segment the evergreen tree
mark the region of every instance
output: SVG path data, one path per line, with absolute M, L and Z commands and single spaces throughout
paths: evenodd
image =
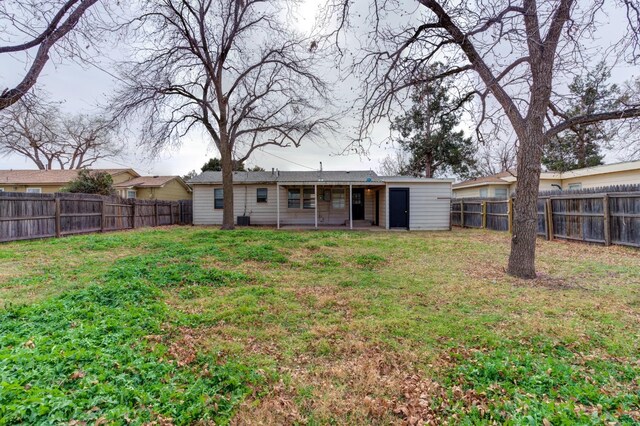
M 211 158 L 201 168 L 202 172 L 209 171 L 222 171 L 222 164 L 220 159 L 216 158 Z M 246 171 L 245 167 L 243 162 L 238 162 L 237 160 L 233 160 L 232 165 L 233 163 L 233 171 Z
M 550 170 L 560 172 L 599 165 L 603 164 L 602 148 L 606 148 L 613 137 L 613 132 L 607 123 L 577 125 L 560 134 L 548 142 L 542 161 L 543 165 Z M 610 73 L 604 62 L 600 62 L 586 77 L 576 76 L 569 87 L 571 104 L 567 111 L 568 118 L 607 111 L 618 107 L 620 90 L 616 84 L 607 84 Z
M 463 131 L 454 130 L 459 126 L 461 113 L 460 108 L 464 101 L 451 96 L 451 83 L 443 80 L 436 80 L 416 87 L 412 95 L 413 106 L 403 115 L 394 119 L 391 126 L 391 130 L 399 134 L 396 141 L 408 155 L 407 174 L 418 176 L 429 177 L 450 172 L 461 177 L 468 177 L 473 172 L 475 148 L 471 138 L 466 138 Z M 429 73 L 436 74 L 441 65 L 437 64 L 430 67 Z

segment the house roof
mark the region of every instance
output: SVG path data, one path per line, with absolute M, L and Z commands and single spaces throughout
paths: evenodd
M 44 185 L 50 185 L 65 184 L 77 177 L 79 170 L 0 170 L 0 184 L 18 184 L 33 185 L 37 184 Z M 115 175 L 123 173 L 129 173 L 137 177 L 139 174 L 132 169 L 91 169 L 91 171 L 101 172 L 105 172 L 111 175 Z
M 640 171 L 640 160 L 636 161 L 630 161 L 603 165 L 573 170 L 561 173 L 562 179 L 567 179 L 575 177 L 589 176 L 602 174 L 636 170 Z
M 273 184 L 277 183 L 282 184 L 292 183 L 301 184 L 330 184 L 353 183 L 376 185 L 382 184 L 386 182 L 422 183 L 431 182 L 453 182 L 453 179 L 435 179 L 419 178 L 407 176 L 379 176 L 374 172 L 370 170 L 362 170 L 358 171 L 298 171 L 260 172 L 234 172 L 233 181 L 237 184 Z M 191 184 L 218 184 L 222 183 L 222 173 L 209 171 L 201 174 L 193 178 L 188 182 Z
M 549 179 L 560 180 L 572 178 L 627 171 L 640 170 L 640 160 L 596 166 L 563 172 L 542 172 L 540 176 L 541 180 Z M 453 189 L 466 188 L 487 185 L 507 185 L 517 181 L 517 177 L 514 170 L 504 172 L 475 179 L 464 181 L 453 185 Z
M 460 188 L 471 187 L 490 184 L 503 185 L 508 185 L 511 183 L 504 178 L 513 177 L 512 172 L 508 171 L 497 173 L 497 174 L 486 176 L 461 182 L 453 185 L 452 187 L 453 189 Z
M 366 171 L 302 171 L 250 172 L 236 171 L 233 175 L 234 183 L 276 183 L 301 182 L 382 182 L 375 172 L 368 170 Z M 207 171 L 191 179 L 188 183 L 195 184 L 218 184 L 222 182 L 222 172 Z
M 190 191 L 189 186 L 178 176 L 139 176 L 139 177 L 123 182 L 114 185 L 115 188 L 157 188 L 165 186 L 168 183 L 174 180 L 176 180 L 183 186 Z

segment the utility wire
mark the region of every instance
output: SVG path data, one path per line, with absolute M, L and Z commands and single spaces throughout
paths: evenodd
M 263 153 L 270 155 L 277 158 L 295 165 L 315 171 L 319 170 L 318 169 L 297 163 L 293 161 L 283 157 L 273 154 L 263 150 L 262 148 L 257 149 Z

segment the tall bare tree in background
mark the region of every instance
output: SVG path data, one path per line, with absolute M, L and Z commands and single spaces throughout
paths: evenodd
M 0 112 L 0 155 L 16 154 L 29 158 L 40 170 L 57 169 L 79 169 L 92 166 L 97 160 L 117 157 L 122 151 L 123 143 L 115 137 L 115 122 L 97 115 L 93 116 L 80 114 L 76 115 L 64 115 L 56 105 L 33 93 L 29 93 L 12 106 Z
M 394 11 L 399 3 L 393 0 L 360 0 L 370 5 L 370 42 L 356 67 L 364 82 L 361 132 L 366 130 L 380 118 L 388 116 L 392 107 L 406 98 L 406 92 L 421 81 L 426 66 L 437 60 L 448 59 L 448 66 L 438 75 L 429 76 L 431 81 L 455 76 L 459 89 L 476 96 L 481 105 L 478 121 L 483 125 L 495 117 L 506 117 L 518 140 L 517 165 L 518 186 L 508 271 L 512 275 L 523 278 L 535 278 L 536 206 L 543 149 L 548 140 L 563 131 L 576 126 L 608 120 L 621 120 L 639 116 L 640 108 L 636 104 L 622 105 L 619 109 L 594 112 L 570 117 L 564 112 L 567 107 L 560 90 L 576 72 L 607 57 L 612 61 L 626 60 L 635 65 L 639 49 L 640 3 L 636 0 L 485 0 L 454 2 L 443 0 L 416 0 L 417 12 L 403 15 Z M 589 47 L 598 43 L 600 24 L 616 7 L 626 14 L 626 28 L 608 50 L 596 50 Z M 355 18 L 354 2 L 345 0 L 329 0 L 340 19 L 339 29 L 348 28 L 348 18 Z M 384 21 L 391 14 L 395 20 Z
M 76 50 L 74 44 L 75 39 L 68 36 L 75 29 L 83 16 L 96 4 L 98 0 L 53 0 L 44 2 L 37 0 L 5 0 L 0 2 L 0 54 L 24 54 L 27 62 L 26 72 L 20 81 L 10 87 L 0 82 L 0 111 L 15 103 L 33 87 L 49 59 L 51 51 L 56 44 L 67 43 L 67 52 L 73 54 Z
M 302 141 L 316 135 L 331 124 L 322 108 L 326 101 L 327 86 L 316 67 L 319 59 L 315 42 L 295 33 L 286 22 L 286 2 L 277 0 L 162 0 L 146 2 L 146 10 L 132 25 L 134 33 L 141 39 L 136 54 L 141 60 L 126 65 L 123 77 L 128 83 L 120 91 L 115 103 L 122 116 L 133 114 L 143 120 L 142 143 L 158 151 L 194 129 L 203 130 L 220 152 L 223 180 L 223 229 L 232 229 L 234 225 L 233 204 L 233 163 L 246 161 L 256 149 L 271 145 L 283 147 L 299 146 Z

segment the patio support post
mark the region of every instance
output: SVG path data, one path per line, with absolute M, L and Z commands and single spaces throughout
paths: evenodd
M 316 230 L 318 227 L 318 194 L 317 192 L 318 186 L 316 183 L 314 186 L 314 205 L 315 225 Z
M 277 216 L 277 229 L 280 229 L 280 187 L 277 183 L 276 190 L 276 198 Z
M 348 199 L 349 205 L 349 219 L 350 229 L 353 229 L 352 207 L 352 184 L 350 184 L 349 187 L 349 201 Z

